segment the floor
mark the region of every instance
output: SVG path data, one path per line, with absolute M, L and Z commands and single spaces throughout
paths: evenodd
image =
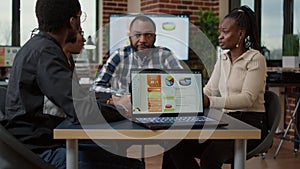
M 275 137 L 273 147 L 268 152 L 265 157 L 265 159 L 261 159 L 260 157 L 255 157 L 251 159 L 249 159 L 246 163 L 246 169 L 298 169 L 300 165 L 300 153 L 299 151 L 296 155 L 293 151 L 293 146 L 292 142 L 288 141 L 284 141 L 283 146 L 282 146 L 276 159 L 273 158 L 279 143 L 279 139 Z M 158 145 L 149 145 L 145 147 L 145 151 L 149 157 L 148 156 L 145 160 L 146 164 L 146 169 L 161 169 L 162 159 L 162 155 L 163 149 Z M 128 156 L 136 158 L 140 157 L 141 153 L 141 146 L 133 146 L 128 149 Z M 225 164 L 222 169 L 230 169 L 230 165 Z

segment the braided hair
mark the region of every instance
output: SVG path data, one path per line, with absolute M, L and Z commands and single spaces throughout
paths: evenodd
M 241 7 L 233 9 L 229 14 L 224 17 L 225 18 L 230 18 L 234 19 L 236 24 L 240 29 L 244 29 L 246 32 L 245 36 L 245 40 L 244 47 L 248 49 L 251 48 L 255 49 L 260 51 L 260 40 L 258 32 L 258 27 L 255 15 L 253 11 L 247 6 L 241 6 Z

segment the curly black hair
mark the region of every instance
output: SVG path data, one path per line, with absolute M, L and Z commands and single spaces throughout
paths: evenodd
M 37 19 L 38 19 L 39 28 L 37 28 L 41 31 L 56 33 L 60 31 L 65 25 L 69 23 L 69 19 L 72 17 L 76 17 L 81 10 L 81 6 L 78 0 L 37 0 L 35 10 Z

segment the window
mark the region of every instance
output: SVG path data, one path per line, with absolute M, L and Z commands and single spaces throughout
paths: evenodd
M 6 1 L 2 1 L 0 7 L 0 45 L 11 45 L 12 41 L 12 0 L 4 0 Z
M 282 50 L 283 22 L 283 0 L 262 0 L 261 2 L 261 17 L 260 15 L 261 21 L 261 46 L 265 46 L 266 48 L 270 50 L 270 56 L 268 56 L 267 60 L 281 60 L 282 56 Z M 255 9 L 255 1 L 253 0 L 241 0 L 241 5 L 247 5 L 252 9 L 255 11 L 260 9 Z
M 254 6 L 254 0 L 241 0 L 241 7 L 243 5 L 247 5 L 248 6 L 254 11 L 255 11 Z
M 85 33 L 85 37 L 87 40 L 88 36 L 90 36 L 95 37 L 96 33 L 96 9 L 97 7 L 96 0 L 80 0 L 82 11 L 86 13 L 87 15 L 87 17 L 86 21 L 81 24 L 82 28 Z
M 35 10 L 36 0 L 2 0 L 0 7 L 0 46 L 22 46 L 30 39 L 31 33 L 34 28 L 38 28 L 38 24 L 37 19 L 35 14 Z M 94 43 L 96 41 L 96 37 L 97 23 L 98 6 L 99 0 L 80 0 L 82 9 L 87 15 L 87 20 L 81 24 L 86 36 L 87 40 L 90 35 Z M 87 53 L 93 52 L 93 62 L 97 63 L 98 59 L 96 51 L 89 51 L 84 49 L 81 54 L 80 58 L 87 58 Z
M 81 23 L 82 29 L 84 32 L 85 39 L 87 40 L 86 44 L 88 43 L 94 45 L 96 44 L 96 11 L 97 7 L 96 0 L 81 0 L 81 5 L 82 11 L 86 13 L 87 14 L 87 18 L 85 22 Z M 80 58 L 88 59 L 89 61 L 94 63 L 98 61 L 98 59 L 96 49 L 83 49 L 81 54 Z
M 20 32 L 21 30 L 20 37 L 20 44 L 21 46 L 30 38 L 31 32 L 34 28 L 38 28 L 38 25 L 35 13 L 35 6 L 36 0 L 21 0 L 20 3 L 20 20 L 21 18 L 20 25 Z
M 298 34 L 300 37 L 300 19 L 299 21 L 300 15 L 300 1 L 298 0 L 294 0 L 294 19 L 293 23 L 294 21 L 294 26 L 293 30 L 294 34 Z
M 263 0 L 262 3 L 261 8 L 262 6 L 261 15 L 262 13 L 261 20 L 261 45 L 267 47 L 270 51 L 270 58 L 266 58 L 269 60 L 281 60 L 282 58 L 282 48 L 283 26 L 283 0 Z
M 21 37 L 20 35 L 21 40 L 21 42 L 20 40 L 21 46 L 30 38 L 31 32 L 33 29 L 38 27 L 38 24 L 35 13 L 35 6 L 36 0 L 21 0 L 20 10 L 21 14 L 20 13 L 21 19 L 21 29 L 20 27 L 21 33 Z M 96 10 L 97 6 L 96 4 L 96 0 L 80 0 L 82 11 L 84 11 L 87 15 L 87 20 L 81 24 L 83 29 L 85 33 L 86 39 L 90 35 L 93 37 L 96 33 Z M 3 6 L 1 5 L 0 9 Z

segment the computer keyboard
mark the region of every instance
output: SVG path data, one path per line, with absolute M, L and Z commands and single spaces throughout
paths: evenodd
M 205 116 L 185 116 L 183 117 L 151 117 L 141 118 L 137 118 L 137 120 L 143 123 L 166 123 L 183 122 L 200 122 L 209 121 L 213 119 L 208 118 Z

